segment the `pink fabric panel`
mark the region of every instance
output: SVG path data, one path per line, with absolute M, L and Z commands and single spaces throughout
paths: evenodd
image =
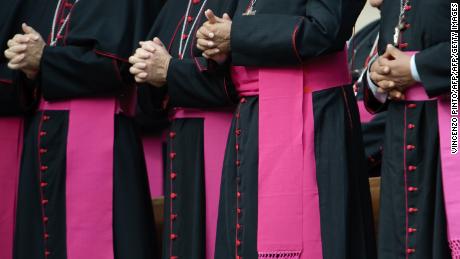
M 232 113 L 228 112 L 214 112 L 205 117 L 204 134 L 205 172 L 206 200 L 206 258 L 213 259 L 214 257 L 217 226 L 220 190 L 221 180 L 225 150 L 228 134 L 232 119 Z
M 233 66 L 231 69 L 233 82 L 235 85 L 236 90 L 237 90 L 240 96 L 253 96 L 259 94 L 259 70 L 258 68 L 239 66 Z
M 361 99 L 360 101 L 357 101 L 360 117 L 360 118 L 361 123 L 367 123 L 371 121 L 373 119 L 374 115 L 370 113 L 369 112 L 366 108 L 364 103 Z
M 0 118 L 0 185 L 2 190 L 0 197 L 0 258 L 5 259 L 13 259 L 13 246 L 15 219 L 15 213 L 17 197 L 19 173 L 22 149 L 23 135 L 23 120 L 20 118 Z
M 406 101 L 419 101 L 436 100 L 436 98 L 429 98 L 427 94 L 424 87 L 420 84 L 416 84 L 416 85 L 410 87 L 406 90 L 405 95 Z
M 40 107 L 44 110 L 69 110 L 69 122 L 67 142 L 66 189 L 67 253 L 68 259 L 114 259 L 113 234 L 113 150 L 115 133 L 114 126 L 114 117 L 117 107 L 115 98 L 109 99 L 86 99 L 52 103 L 42 101 Z
M 304 249 L 300 259 L 323 259 L 322 249 L 321 228 L 319 204 L 319 195 L 317 185 L 315 148 L 314 131 L 314 119 L 312 93 L 306 93 L 304 97 L 304 103 L 303 112 L 304 120 L 303 129 L 304 133 L 303 137 L 304 149 L 304 173 L 302 177 L 303 189 L 303 245 Z
M 206 215 L 206 258 L 210 259 L 214 259 L 218 214 L 220 192 L 221 180 L 226 143 L 232 119 L 232 113 L 228 111 L 204 111 L 196 109 L 177 109 L 174 114 L 174 118 L 204 118 L 204 153 L 205 171 Z
M 164 138 L 161 136 L 144 136 L 142 139 L 143 144 L 146 163 L 148 174 L 150 189 L 151 197 L 156 198 L 160 197 L 164 195 L 164 190 L 163 186 L 164 180 L 163 150 L 162 147 Z
M 115 100 L 109 100 L 90 100 L 72 101 L 69 120 L 67 152 L 67 195 L 66 199 L 67 209 L 67 239 L 68 259 L 114 259 L 113 238 L 113 158 Z M 92 114 L 98 118 L 88 123 L 88 117 Z
M 285 252 L 301 252 L 303 248 L 303 231 L 301 227 L 303 219 L 303 204 L 302 185 L 303 165 L 303 118 L 302 114 L 303 106 L 303 72 L 301 67 L 295 69 L 291 68 L 283 69 L 261 69 L 259 81 L 259 177 L 258 204 L 259 208 L 258 215 L 258 252 L 262 254 Z
M 301 67 L 280 69 L 232 67 L 233 78 L 240 95 L 245 96 L 259 93 L 259 190 L 258 245 L 259 259 L 270 258 L 317 259 L 322 258 L 322 250 L 319 209 L 319 201 L 316 177 L 316 168 L 314 148 L 314 126 L 312 96 L 313 92 L 348 84 L 351 82 L 347 64 L 345 51 L 315 59 Z
M 312 59 L 304 65 L 304 87 L 312 92 L 319 91 L 330 88 L 345 85 L 351 83 L 351 77 L 349 69 L 348 71 L 347 55 L 347 51 L 342 51 L 319 57 Z

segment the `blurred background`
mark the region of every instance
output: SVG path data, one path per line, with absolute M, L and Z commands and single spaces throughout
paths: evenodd
M 359 18 L 356 24 L 356 32 L 369 23 L 380 18 L 380 14 L 378 9 L 374 8 L 373 8 L 369 5 L 369 1 L 368 1 Z

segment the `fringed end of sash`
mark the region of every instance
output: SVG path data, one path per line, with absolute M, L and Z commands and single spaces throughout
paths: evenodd
M 274 252 L 259 252 L 259 254 L 258 259 L 300 259 L 301 255 L 301 251 L 276 251 Z
M 451 250 L 452 255 L 452 259 L 460 259 L 460 240 L 450 240 L 449 242 L 449 246 Z

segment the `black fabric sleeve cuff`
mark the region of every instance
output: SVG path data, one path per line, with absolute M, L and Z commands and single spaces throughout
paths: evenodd
M 0 80 L 0 116 L 11 116 L 22 115 L 31 111 L 36 106 L 37 102 L 37 97 L 38 85 L 37 80 L 29 80 L 22 72 L 16 71 L 11 71 L 11 79 L 7 78 Z

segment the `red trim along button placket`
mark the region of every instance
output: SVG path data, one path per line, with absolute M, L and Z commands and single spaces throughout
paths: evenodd
M 235 163 L 236 167 L 236 215 L 235 240 L 235 253 L 236 259 L 243 259 L 239 255 L 239 251 L 241 247 L 242 243 L 240 237 L 242 228 L 241 219 L 242 213 L 242 209 L 240 206 L 240 201 L 243 195 L 240 189 L 241 180 L 240 169 L 241 164 L 240 155 L 241 148 L 240 144 L 240 140 L 242 133 L 240 126 L 241 106 L 248 101 L 243 97 L 240 101 L 235 116 L 236 120 L 235 139 L 235 143 L 236 159 Z
M 44 139 L 48 134 L 43 128 L 45 123 L 46 123 L 52 118 L 43 112 L 39 123 L 37 143 L 38 147 L 38 159 L 39 169 L 38 167 L 40 198 L 42 223 L 43 229 L 43 236 L 45 249 L 44 254 L 46 259 L 51 255 L 48 245 L 48 240 L 50 237 L 48 230 L 49 217 L 47 215 L 46 211 L 46 207 L 49 201 L 46 197 L 45 192 L 48 185 L 46 181 L 46 175 L 49 169 L 49 167 L 43 163 L 43 157 L 48 153 L 48 149 L 42 145 Z
M 174 224 L 177 220 L 178 214 L 174 212 L 174 202 L 178 196 L 175 189 L 175 182 L 178 176 L 173 167 L 174 163 L 173 163 L 176 158 L 177 154 L 174 150 L 174 140 L 177 135 L 175 131 L 171 130 L 169 133 L 170 143 L 170 151 L 169 155 L 170 169 L 169 173 L 170 177 L 169 176 L 170 186 L 170 224 L 170 246 L 169 244 L 170 250 L 170 259 L 179 259 L 178 256 L 173 255 L 173 249 L 174 241 L 178 238 L 178 234 L 174 233 Z
M 406 207 L 405 252 L 407 258 L 416 252 L 415 248 L 413 247 L 414 243 L 412 241 L 416 241 L 415 235 L 418 230 L 410 225 L 413 223 L 419 209 L 410 205 L 414 203 L 414 199 L 419 191 L 419 187 L 413 185 L 417 179 L 414 174 L 417 172 L 417 166 L 413 163 L 416 157 L 417 149 L 415 144 L 410 141 L 414 141 L 413 134 L 417 132 L 413 131 L 417 126 L 413 123 L 409 123 L 412 114 L 417 107 L 417 104 L 413 103 L 407 103 L 404 108 L 404 129 L 403 127 L 404 135 L 404 146 L 403 150 L 404 154 L 404 175 L 405 193 Z

